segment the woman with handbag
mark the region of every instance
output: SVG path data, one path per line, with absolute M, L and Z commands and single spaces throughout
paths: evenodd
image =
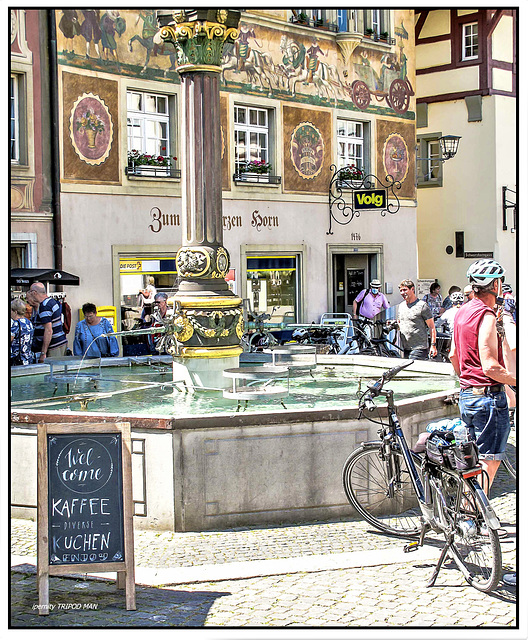
M 73 346 L 73 354 L 79 356 L 84 356 L 88 358 L 111 357 L 117 356 L 119 352 L 119 346 L 115 336 L 104 334 L 113 334 L 113 329 L 109 319 L 97 316 L 97 309 L 95 305 L 91 303 L 85 303 L 82 307 L 84 319 L 77 324 L 75 331 L 75 336 Z
M 26 316 L 26 303 L 20 299 L 16 299 L 11 302 L 11 339 L 10 360 L 11 366 L 28 365 L 34 363 L 34 355 L 31 350 L 34 328 L 32 323 Z

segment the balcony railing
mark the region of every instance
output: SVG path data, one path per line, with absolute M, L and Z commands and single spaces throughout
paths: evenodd
M 281 176 L 270 175 L 266 173 L 262 174 L 249 172 L 244 172 L 240 173 L 233 173 L 233 181 L 236 183 L 249 183 L 272 184 L 281 184 Z
M 309 18 L 310 17 L 290 16 L 290 22 L 319 29 L 335 32 L 338 33 L 338 25 L 325 20 Z
M 142 177 L 163 178 L 174 178 L 181 179 L 181 170 L 175 168 L 171 166 L 136 165 L 132 163 L 125 168 L 125 173 L 130 178 Z
M 364 38 L 372 40 L 376 42 L 381 42 L 386 43 L 390 45 L 395 45 L 397 41 L 393 38 L 389 37 L 388 36 L 384 38 L 380 35 L 376 33 L 369 34 L 364 32 L 363 36 Z

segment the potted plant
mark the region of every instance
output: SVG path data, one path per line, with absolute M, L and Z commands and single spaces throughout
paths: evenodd
M 137 175 L 160 176 L 170 176 L 171 160 L 168 156 L 146 154 L 134 149 L 134 150 L 128 152 L 128 168 L 132 169 L 131 173 Z M 177 157 L 171 158 L 176 161 Z
M 385 31 L 380 33 L 380 40 L 387 42 L 388 40 L 388 35 L 389 35 L 387 31 Z
M 308 20 L 308 16 L 303 12 L 300 12 L 296 17 L 296 22 L 302 24 L 307 24 Z
M 266 162 L 263 160 L 254 160 L 246 163 L 244 169 L 243 174 L 246 180 L 250 181 L 259 182 L 267 181 L 269 175 L 271 171 L 271 164 Z M 263 175 L 263 179 L 259 178 Z
M 338 173 L 338 178 L 340 182 L 351 181 L 355 181 L 362 180 L 364 176 L 362 170 L 358 168 L 354 165 L 349 165 L 340 169 Z
M 365 37 L 370 38 L 373 36 L 374 32 L 375 31 L 371 28 L 366 28 L 365 31 Z

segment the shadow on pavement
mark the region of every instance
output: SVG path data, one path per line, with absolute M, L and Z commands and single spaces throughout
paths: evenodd
M 92 628 L 177 626 L 182 627 L 202 627 L 212 606 L 219 597 L 232 595 L 228 592 L 208 591 L 189 591 L 136 585 L 136 611 L 126 611 L 124 590 L 117 590 L 115 580 L 100 580 L 51 577 L 49 585 L 50 601 L 50 613 L 46 616 L 38 616 L 38 598 L 35 574 L 20 573 L 11 571 L 11 579 L 10 628 L 48 627 L 88 627 Z

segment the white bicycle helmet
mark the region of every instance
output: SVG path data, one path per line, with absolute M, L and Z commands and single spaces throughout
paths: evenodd
M 481 259 L 470 265 L 467 272 L 467 277 L 472 284 L 484 286 L 491 283 L 495 279 L 504 277 L 504 270 L 500 264 L 494 260 L 490 259 Z
M 463 292 L 453 292 L 449 297 L 452 303 L 455 304 L 462 304 L 464 300 L 464 296 Z

